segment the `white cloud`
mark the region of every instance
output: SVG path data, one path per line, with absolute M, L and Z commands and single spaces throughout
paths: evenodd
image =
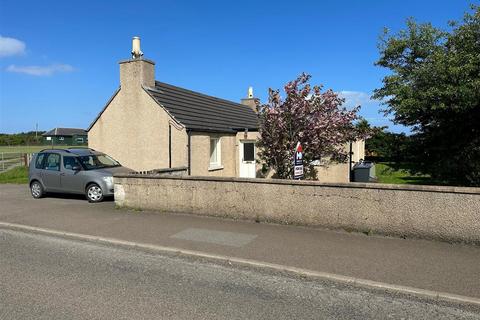
M 371 95 L 365 92 L 355 91 L 340 91 L 339 94 L 341 97 L 345 99 L 345 104 L 349 106 L 353 106 L 364 105 L 378 102 L 370 98 Z
M 25 49 L 26 47 L 25 43 L 19 40 L 13 38 L 5 37 L 4 37 L 0 35 L 0 58 L 3 57 L 13 56 L 17 55 L 21 55 L 25 53 Z
M 11 65 L 6 68 L 6 71 L 10 72 L 21 73 L 36 76 L 48 76 L 52 75 L 56 73 L 63 73 L 75 71 L 73 67 L 67 64 L 53 64 L 46 66 L 21 66 Z

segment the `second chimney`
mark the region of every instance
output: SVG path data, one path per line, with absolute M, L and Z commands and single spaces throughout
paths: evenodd
M 254 97 L 253 90 L 254 89 L 250 86 L 248 89 L 248 93 L 247 98 L 245 98 L 241 99 L 241 104 L 245 105 L 249 107 L 256 113 L 258 112 L 257 107 L 259 101 L 258 99 Z

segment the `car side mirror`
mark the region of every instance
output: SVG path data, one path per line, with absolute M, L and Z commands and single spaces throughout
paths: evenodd
M 81 167 L 77 165 L 73 166 L 72 165 L 72 170 L 75 171 L 80 171 L 81 169 Z

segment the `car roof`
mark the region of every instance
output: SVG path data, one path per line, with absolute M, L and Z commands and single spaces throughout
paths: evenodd
M 70 148 L 66 149 L 45 149 L 40 151 L 39 153 L 60 153 L 64 155 L 84 156 L 87 155 L 97 155 L 102 154 L 101 152 L 97 152 L 96 150 L 88 148 Z

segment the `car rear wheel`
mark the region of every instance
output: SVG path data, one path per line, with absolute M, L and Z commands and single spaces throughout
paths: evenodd
M 101 202 L 103 199 L 103 192 L 100 186 L 94 183 L 89 185 L 88 186 L 86 190 L 86 196 L 89 202 L 95 203 L 97 202 Z
M 33 181 L 30 186 L 31 193 L 33 198 L 38 199 L 43 197 L 44 195 L 44 191 L 43 187 L 40 182 L 36 181 Z

